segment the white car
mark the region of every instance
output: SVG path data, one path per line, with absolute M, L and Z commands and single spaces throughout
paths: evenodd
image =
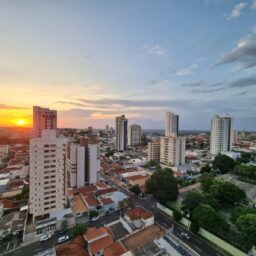
M 51 238 L 51 235 L 43 235 L 40 239 L 40 241 L 46 241 Z
M 181 236 L 187 239 L 188 240 L 190 240 L 190 235 L 184 232 L 183 233 L 182 231 Z
M 58 243 L 62 243 L 68 240 L 69 238 L 69 236 L 67 235 L 63 236 L 58 238 Z
M 91 221 L 95 221 L 99 219 L 100 217 L 98 215 L 97 217 L 93 217 L 91 220 Z

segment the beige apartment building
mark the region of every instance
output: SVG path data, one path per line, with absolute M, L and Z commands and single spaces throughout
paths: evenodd
M 66 174 L 66 158 L 67 138 L 58 138 L 56 135 L 56 130 L 49 130 L 43 130 L 41 138 L 34 138 L 30 140 L 30 183 L 29 206 L 29 210 L 35 220 L 36 217 L 48 214 L 55 211 L 64 209 L 66 202 L 67 187 Z
M 160 139 L 155 139 L 157 140 L 148 143 L 148 161 L 160 161 Z

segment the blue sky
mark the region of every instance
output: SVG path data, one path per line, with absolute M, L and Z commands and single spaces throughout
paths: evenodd
M 144 128 L 163 128 L 164 110 L 172 111 L 180 115 L 181 129 L 209 129 L 211 115 L 229 113 L 234 117 L 235 128 L 255 130 L 256 124 L 256 1 L 214 0 L 180 0 L 100 1 L 64 1 L 45 0 L 43 1 L 14 0 L 0 2 L 0 56 L 0 107 L 8 118 L 8 112 L 17 107 L 19 115 L 25 115 L 30 118 L 32 105 L 48 106 L 59 111 L 59 126 L 84 128 L 88 126 L 101 127 L 108 123 L 113 125 L 115 115 L 126 114 L 131 123 L 136 122 Z

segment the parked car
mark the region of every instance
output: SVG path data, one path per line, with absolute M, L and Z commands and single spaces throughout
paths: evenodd
M 109 215 L 115 212 L 111 209 L 110 209 L 104 213 L 106 214 L 104 215 Z
M 69 236 L 67 235 L 63 236 L 58 238 L 58 243 L 62 243 L 68 240 L 69 238 Z
M 46 241 L 51 238 L 51 235 L 43 235 L 40 239 L 41 243 L 43 241 Z
M 118 207 L 114 209 L 114 212 L 119 212 L 120 211 L 120 207 L 119 209 Z
M 190 240 L 191 237 L 190 236 L 188 233 L 183 232 L 182 231 L 181 236 L 187 239 L 188 240 Z
M 65 233 L 65 230 L 56 230 L 55 235 L 57 235 L 57 236 L 62 234 Z
M 95 221 L 99 219 L 100 217 L 98 215 L 97 217 L 93 217 L 91 220 L 91 221 Z

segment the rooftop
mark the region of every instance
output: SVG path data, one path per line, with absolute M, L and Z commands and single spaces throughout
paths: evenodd
M 126 214 L 129 218 L 133 220 L 140 219 L 141 219 L 141 218 L 145 220 L 146 219 L 148 219 L 154 216 L 151 212 L 148 211 L 141 207 L 136 207 L 131 210 L 127 211 Z
M 104 256 L 119 256 L 126 252 L 126 250 L 123 245 L 119 242 L 116 242 L 114 243 L 104 250 Z

